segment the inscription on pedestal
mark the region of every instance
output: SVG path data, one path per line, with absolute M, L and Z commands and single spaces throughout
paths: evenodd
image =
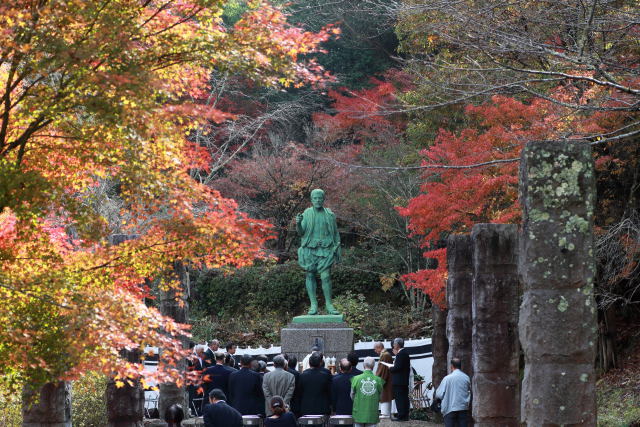
M 303 323 L 295 318 L 291 324 L 281 330 L 281 339 L 282 351 L 291 355 L 295 355 L 300 362 L 308 354 L 314 345 L 319 347 L 326 357 L 344 358 L 353 348 L 353 329 L 343 322 L 330 321 L 311 323 L 307 322 Z M 325 316 L 298 316 L 301 317 L 310 317 L 319 318 Z M 342 317 L 340 316 L 330 316 L 333 317 Z

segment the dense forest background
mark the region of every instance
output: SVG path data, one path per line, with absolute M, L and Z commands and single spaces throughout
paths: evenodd
M 336 212 L 347 257 L 333 271 L 337 303 L 359 338 L 370 339 L 429 335 L 431 304 L 444 305 L 445 257 L 444 241 L 449 233 L 468 231 L 477 222 L 519 222 L 517 175 L 519 151 L 527 141 L 579 139 L 594 146 L 598 187 L 597 236 L 599 325 L 598 364 L 601 372 L 632 365 L 637 358 L 640 289 L 638 261 L 640 246 L 638 135 L 638 43 L 630 38 L 639 30 L 630 21 L 638 12 L 629 2 L 584 3 L 558 2 L 553 5 L 525 1 L 491 7 L 470 2 L 373 0 L 328 2 L 304 0 L 287 5 L 291 21 L 313 31 L 333 22 L 342 30 L 340 36 L 324 43 L 318 60 L 333 76 L 323 90 L 304 88 L 285 91 L 263 90 L 247 91 L 247 83 L 227 75 L 215 75 L 216 98 L 233 104 L 242 118 L 224 126 L 215 126 L 197 142 L 212 151 L 215 165 L 207 170 L 195 170 L 192 174 L 238 202 L 241 209 L 272 224 L 274 239 L 268 242 L 268 259 L 236 272 L 193 270 L 194 335 L 199 338 L 222 337 L 246 344 L 276 342 L 279 328 L 307 309 L 302 273 L 296 262 L 297 239 L 293 218 L 306 207 L 309 191 L 317 186 L 327 191 L 328 205 Z

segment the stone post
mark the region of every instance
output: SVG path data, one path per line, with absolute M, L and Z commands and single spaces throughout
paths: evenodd
M 22 410 L 23 422 L 23 427 L 72 427 L 71 412 L 71 383 L 63 380 L 55 383 L 48 383 L 36 390 L 31 389 L 28 385 L 23 388 L 22 398 L 23 404 Z
M 432 383 L 435 388 L 437 388 L 444 377 L 448 372 L 448 364 L 447 355 L 449 347 L 446 334 L 446 323 L 448 310 L 446 308 L 442 309 L 438 305 L 434 304 L 432 307 L 432 319 L 433 323 L 432 344 L 433 365 L 432 366 Z
M 457 357 L 461 359 L 462 371 L 472 377 L 473 373 L 472 366 L 472 330 L 471 301 L 472 297 L 473 255 L 471 236 L 462 234 L 449 235 L 447 246 L 447 263 L 448 267 L 447 294 L 447 301 L 448 311 L 446 329 L 449 346 L 446 365 L 449 366 L 452 357 Z
M 168 316 L 180 323 L 187 323 L 189 311 L 188 299 L 190 291 L 190 283 L 189 274 L 187 269 L 183 262 L 177 261 L 174 264 L 174 272 L 181 285 L 179 290 L 172 289 L 160 292 L 160 311 L 163 315 Z M 178 387 L 176 383 L 160 383 L 159 390 L 158 410 L 161 419 L 164 419 L 165 413 L 167 408 L 174 404 L 180 404 L 183 408 L 187 419 L 189 415 L 189 400 L 184 386 Z M 182 361 L 179 368 L 184 371 L 186 370 L 186 361 Z M 181 337 L 185 349 L 187 345 L 187 337 Z
M 571 425 L 596 426 L 595 372 L 594 368 L 596 335 L 596 308 L 593 292 L 595 269 L 592 228 L 595 193 L 595 178 L 590 146 L 583 143 L 570 142 L 554 143 L 532 142 L 522 151 L 520 171 L 520 202 L 523 208 L 523 226 L 520 241 L 519 270 L 523 284 L 523 299 L 520 311 L 519 334 L 525 357 L 525 368 L 521 400 L 521 420 L 529 426 L 554 425 Z
M 144 414 L 144 391 L 138 380 L 132 381 L 133 387 L 127 383 L 122 387 L 118 388 L 113 378 L 108 381 L 105 393 L 107 412 L 107 427 L 142 427 Z M 116 245 L 122 244 L 128 240 L 137 239 L 139 235 L 116 234 L 111 236 L 111 244 Z M 140 350 L 135 351 L 121 350 L 121 357 L 133 363 L 140 363 Z
M 475 426 L 519 426 L 519 353 L 518 328 L 519 284 L 517 266 L 517 226 L 501 224 L 478 224 L 473 227 L 472 234 L 474 268 L 472 310 L 473 321 L 472 344 L 473 379 L 472 388 L 473 399 L 472 412 Z

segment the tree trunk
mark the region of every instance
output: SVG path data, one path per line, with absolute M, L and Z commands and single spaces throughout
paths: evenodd
M 517 265 L 517 226 L 501 224 L 478 224 L 473 227 L 472 238 L 474 249 L 474 269 L 472 305 L 473 325 L 472 341 L 473 345 L 473 397 L 472 414 L 476 426 L 519 426 L 519 357 L 518 324 L 519 284 Z
M 448 373 L 448 365 L 447 354 L 449 346 L 447 339 L 446 331 L 447 309 L 441 309 L 438 305 L 433 305 L 432 308 L 433 330 L 432 339 L 432 353 L 434 361 L 432 367 L 432 383 L 435 389 L 437 388 L 442 380 Z
M 23 427 L 72 427 L 71 412 L 71 383 L 66 381 L 61 381 L 56 383 L 47 383 L 38 390 L 34 390 L 27 386 L 23 388 L 22 397 L 23 407 L 22 405 Z
M 178 261 L 174 263 L 174 270 L 178 278 L 181 285 L 177 293 L 174 289 L 166 291 L 162 291 L 160 297 L 160 310 L 163 315 L 168 316 L 181 323 L 188 323 L 188 300 L 190 289 L 189 275 L 187 269 L 183 263 Z M 158 409 L 161 419 L 164 419 L 165 412 L 167 408 L 174 404 L 178 404 L 182 406 L 186 418 L 189 414 L 188 399 L 185 386 L 179 387 L 174 383 L 162 383 L 159 387 L 159 392 Z M 183 361 L 179 369 L 186 370 L 186 361 Z M 187 345 L 186 338 L 183 336 L 183 347 Z
M 556 425 L 596 426 L 595 363 L 597 337 L 596 304 L 593 294 L 595 271 L 593 236 L 593 219 L 595 199 L 595 178 L 591 148 L 587 144 L 570 142 L 556 143 L 530 142 L 522 152 L 520 171 L 520 202 L 523 208 L 523 224 L 520 242 L 519 270 L 523 281 L 523 300 L 520 310 L 519 334 L 525 357 L 525 372 L 522 386 L 521 411 L 522 421 L 529 426 Z

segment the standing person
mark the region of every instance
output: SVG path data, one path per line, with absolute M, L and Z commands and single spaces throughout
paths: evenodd
M 271 416 L 266 418 L 264 423 L 264 427 L 298 427 L 297 421 L 294 415 L 286 410 L 285 403 L 283 399 L 279 396 L 274 396 L 270 401 L 269 405 L 270 407 Z
M 299 411 L 299 381 L 300 373 L 298 370 L 298 363 L 296 355 L 291 355 L 288 359 L 288 366 L 287 371 L 294 375 L 295 379 L 295 384 L 294 393 L 291 399 L 290 406 L 291 411 L 298 417 Z
M 311 347 L 311 352 L 304 357 L 302 361 L 302 370 L 303 372 L 308 369 L 310 368 L 309 361 L 310 357 L 316 352 L 317 352 L 321 351 L 319 347 L 315 345 Z
M 243 425 L 242 415 L 235 409 L 226 403 L 226 396 L 220 389 L 214 388 L 209 393 L 209 404 L 205 405 L 203 418 L 205 427 L 242 427 Z
M 392 388 L 397 410 L 397 417 L 392 417 L 391 420 L 396 421 L 408 421 L 409 417 L 409 387 L 410 365 L 410 357 L 406 349 L 404 349 L 404 340 L 401 338 L 395 338 L 393 341 L 393 351 L 395 358 L 393 365 L 387 365 L 392 375 Z
M 379 421 L 378 407 L 379 407 L 380 396 L 383 390 L 384 382 L 381 378 L 373 374 L 372 370 L 376 361 L 371 357 L 367 357 L 363 364 L 365 369 L 363 373 L 352 378 L 351 383 L 351 394 L 353 401 L 353 410 L 352 417 L 356 427 L 376 427 Z
M 212 389 L 220 389 L 226 396 L 228 393 L 228 383 L 230 374 L 235 371 L 224 364 L 225 354 L 221 352 L 217 352 L 215 355 L 216 364 L 207 368 L 203 373 L 203 381 L 204 395 L 207 396 Z
M 357 366 L 359 362 L 359 358 L 356 352 L 355 351 L 351 351 L 347 356 L 346 358 L 349 362 L 351 365 L 351 371 L 354 376 L 360 375 L 364 372 L 357 368 Z
M 278 355 L 273 358 L 274 370 L 265 374 L 262 386 L 262 389 L 265 397 L 267 417 L 272 414 L 270 406 L 271 398 L 277 396 L 281 396 L 287 406 L 289 406 L 295 389 L 295 376 L 285 370 L 286 362 L 282 355 Z
M 205 368 L 204 356 L 205 352 L 205 345 L 196 345 L 194 348 L 195 352 L 195 356 L 191 357 L 188 362 L 187 371 L 192 372 L 200 379 Z M 189 405 L 189 409 L 193 410 L 196 416 L 202 415 L 202 402 L 200 399 L 198 391 L 200 384 L 192 383 L 187 386 Z M 198 399 L 198 404 L 195 403 L 194 399 Z M 203 393 L 201 397 L 205 397 Z
M 243 415 L 264 415 L 264 396 L 262 390 L 262 379 L 259 374 L 250 369 L 252 357 L 246 354 L 241 357 L 241 369 L 230 373 L 228 386 L 229 392 L 229 404 L 237 410 Z
M 470 377 L 461 371 L 461 361 L 458 357 L 451 358 L 451 373 L 444 377 L 435 394 L 436 398 L 442 399 L 441 410 L 444 417 L 445 427 L 467 427 L 468 423 L 468 412 L 470 400 Z
M 227 365 L 237 370 L 238 366 L 238 365 L 236 360 L 234 356 L 236 352 L 237 347 L 235 343 L 231 342 L 229 342 L 226 346 L 226 353 L 229 357 L 229 359 L 227 359 Z
M 317 352 L 311 356 L 309 361 L 311 367 L 305 371 L 300 376 L 300 413 L 303 415 L 330 415 L 330 399 L 332 376 L 321 368 L 322 355 Z
M 208 345 L 204 353 L 204 359 L 205 367 L 207 367 L 215 365 L 215 353 L 219 351 L 219 341 L 215 339 L 213 339 Z
M 331 397 L 332 399 L 332 406 L 333 410 L 336 415 L 351 415 L 352 413 L 353 403 L 351 395 L 351 380 L 354 376 L 352 366 L 348 359 L 345 358 L 340 360 L 339 368 L 341 372 L 332 379 Z
M 379 363 L 375 374 L 384 381 L 384 387 L 380 399 L 381 404 L 380 408 L 382 417 L 390 417 L 391 413 L 391 403 L 393 399 L 392 378 L 388 366 L 386 366 L 382 363 Z M 374 345 L 374 350 L 379 356 L 379 361 L 390 364 L 393 362 L 393 358 L 390 352 L 386 350 L 383 342 L 376 342 Z

